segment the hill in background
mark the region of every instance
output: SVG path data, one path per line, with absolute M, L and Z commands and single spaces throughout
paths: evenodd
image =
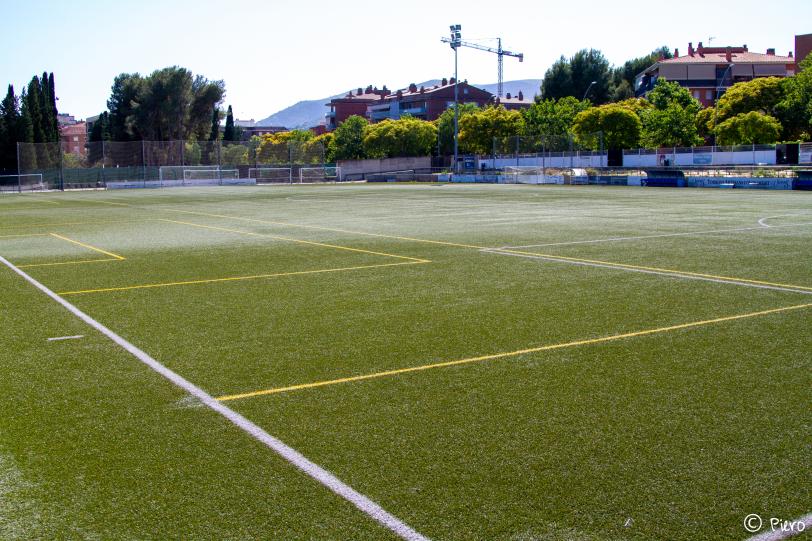
M 346 95 L 347 91 L 335 95 L 313 100 L 304 100 L 286 108 L 258 121 L 256 125 L 265 126 L 283 126 L 293 129 L 299 128 L 304 129 L 320 124 L 328 110 L 325 104 L 333 99 Z M 503 84 L 505 94 L 516 95 L 521 90 L 528 100 L 538 93 L 541 83 L 541 79 L 528 79 L 524 80 L 506 81 Z M 474 85 L 496 95 L 497 83 Z M 419 86 L 431 86 L 439 84 L 440 80 L 431 80 L 416 84 Z

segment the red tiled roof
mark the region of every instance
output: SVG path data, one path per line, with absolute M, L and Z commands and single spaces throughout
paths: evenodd
M 732 63 L 777 64 L 794 64 L 795 60 L 793 57 L 751 52 L 733 52 L 731 55 Z M 693 56 L 687 55 L 669 59 L 661 60 L 660 63 L 665 64 L 723 64 L 727 63 L 725 52 L 715 53 L 704 52 L 701 56 L 697 50 Z

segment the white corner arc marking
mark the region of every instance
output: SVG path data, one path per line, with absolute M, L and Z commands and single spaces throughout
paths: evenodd
M 288 462 L 333 492 L 352 504 L 361 511 L 403 539 L 410 541 L 427 541 L 427 538 L 387 511 L 368 497 L 349 486 L 332 473 L 311 461 L 295 449 L 289 446 L 237 412 L 219 402 L 203 390 L 159 362 L 137 347 L 82 311 L 18 268 L 0 255 L 0 262 L 30 283 L 84 322 L 104 335 L 156 372 L 191 395 L 285 459 Z

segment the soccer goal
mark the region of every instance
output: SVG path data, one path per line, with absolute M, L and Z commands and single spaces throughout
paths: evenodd
M 43 180 L 43 176 L 40 172 L 33 174 L 5 175 L 0 175 L 0 192 L 20 192 L 28 190 L 45 190 L 46 188 Z
M 563 183 L 561 177 L 557 175 L 547 175 L 544 167 L 536 166 L 506 166 L 501 177 L 501 183 L 512 184 L 559 184 Z
M 321 167 L 303 167 L 299 169 L 299 182 L 302 183 L 329 182 L 341 181 L 341 174 L 340 167 L 332 166 L 323 166 Z
M 183 178 L 184 182 L 194 183 L 194 181 L 218 181 L 225 179 L 234 179 L 239 178 L 239 171 L 235 169 L 221 169 L 217 166 L 216 168 L 200 169 L 185 169 L 183 172 Z
M 292 183 L 293 179 L 293 169 L 289 167 L 260 167 L 256 168 L 249 168 L 248 173 L 249 178 L 255 179 L 257 183 Z

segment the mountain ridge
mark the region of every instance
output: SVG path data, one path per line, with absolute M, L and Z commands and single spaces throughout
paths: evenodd
M 274 113 L 256 122 L 256 126 L 283 126 L 289 129 L 306 129 L 321 123 L 327 110 L 326 105 L 332 99 L 344 96 L 350 91 L 349 89 L 343 92 L 315 100 L 303 100 Z M 520 89 L 529 101 L 537 93 L 541 83 L 541 79 L 522 79 L 524 80 L 505 81 L 503 85 L 505 94 L 517 95 Z M 496 95 L 497 83 L 489 83 L 487 84 L 472 84 Z M 437 79 L 417 83 L 417 86 L 432 86 L 441 82 Z

